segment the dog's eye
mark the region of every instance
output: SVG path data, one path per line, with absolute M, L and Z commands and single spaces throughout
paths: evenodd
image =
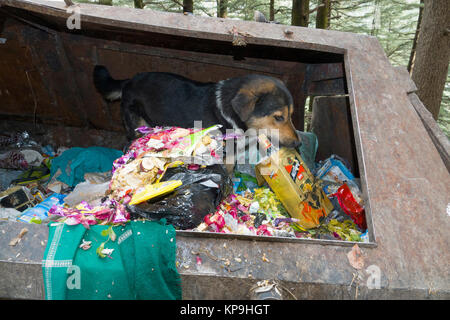
M 282 116 L 280 116 L 276 115 L 275 117 L 274 115 L 275 120 L 279 122 L 283 122 L 284 121 L 284 117 Z

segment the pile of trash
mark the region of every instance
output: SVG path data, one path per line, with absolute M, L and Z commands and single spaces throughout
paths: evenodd
M 255 235 L 349 241 L 362 242 L 369 242 L 362 195 L 357 181 L 340 158 L 334 155 L 328 159 L 318 164 L 314 171 L 333 207 L 330 213 L 322 219 L 316 228 L 303 228 L 297 223 L 301 222 L 290 215 L 272 190 L 267 187 L 258 187 L 257 179 L 250 175 L 235 171 L 234 193 L 221 202 L 216 211 L 205 216 L 204 220 L 194 231 L 229 233 L 248 235 Z
M 0 220 L 8 220 L 39 224 L 49 222 L 52 212 L 60 212 L 64 206 L 77 205 L 84 201 L 89 201 L 103 196 L 109 184 L 110 174 L 113 161 L 124 154 L 121 151 L 107 148 L 96 147 L 84 148 L 69 148 L 63 147 L 55 148 L 50 145 L 43 146 L 33 140 L 27 132 L 21 132 L 8 135 L 2 133 L 0 140 Z
M 315 154 L 304 155 L 300 151 L 272 150 L 256 165 L 236 166 L 232 179 L 222 165 L 224 140 L 237 138 L 221 134 L 218 125 L 207 128 L 141 127 L 136 129 L 142 136 L 131 143 L 125 154 L 118 150 L 100 147 L 80 148 L 58 148 L 56 152 L 51 145 L 41 146 L 32 140 L 26 132 L 0 137 L 0 168 L 1 174 L 0 219 L 32 223 L 63 222 L 70 225 L 81 224 L 87 228 L 93 224 L 112 225 L 123 224 L 135 219 L 158 220 L 164 218 L 177 229 L 201 232 L 227 233 L 247 235 L 356 241 L 368 241 L 363 199 L 359 183 L 345 164 L 345 160 L 334 155 L 322 162 L 313 163 Z M 271 163 L 270 156 L 279 152 L 283 163 L 275 165 Z M 272 147 L 266 142 L 268 151 Z M 270 172 L 263 175 L 263 169 Z
M 45 223 L 51 221 L 59 221 L 70 225 L 81 224 L 87 227 L 94 224 L 118 224 L 130 221 L 132 210 L 126 206 L 131 204 L 135 212 L 139 211 L 138 205 L 151 199 L 171 192 L 182 184 L 181 189 L 196 194 L 184 199 L 182 207 L 186 211 L 192 209 L 194 204 L 197 211 L 203 211 L 212 207 L 226 175 L 222 168 L 210 169 L 219 162 L 222 145 L 214 134 L 221 136 L 219 125 L 204 129 L 200 128 L 188 129 L 175 127 L 137 128 L 143 136 L 132 143 L 125 154 L 118 150 L 100 147 L 78 148 L 60 148 L 56 153 L 51 146 L 42 147 L 30 139 L 27 133 L 3 137 L 1 145 L 5 150 L 0 159 L 0 166 L 5 173 L 2 177 L 2 185 L 0 219 L 7 220 L 15 220 L 31 223 Z M 170 176 L 178 166 L 189 171 L 168 182 L 163 179 L 164 175 Z M 181 226 L 192 225 L 192 213 L 189 217 L 185 217 L 185 221 Z M 205 190 L 215 189 L 208 198 Z M 41 161 L 32 163 L 32 155 Z M 195 198 L 195 202 L 190 208 L 188 202 Z M 33 153 L 25 148 L 30 146 L 34 147 Z M 42 167 L 42 175 L 35 174 Z M 33 179 L 21 179 L 22 175 Z M 198 197 L 199 192 L 203 194 L 203 199 Z

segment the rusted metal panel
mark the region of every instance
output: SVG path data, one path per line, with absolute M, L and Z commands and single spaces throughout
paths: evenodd
M 7 59 L 8 53 L 4 53 L 5 73 L 2 72 L 6 87 L 12 85 L 17 82 L 21 83 L 22 87 L 15 87 L 13 100 L 4 104 L 5 110 L 9 104 L 10 112 L 4 110 L 2 105 L 2 113 L 11 115 L 18 114 L 39 119 L 48 123 L 57 124 L 57 123 L 77 125 L 83 125 L 83 121 L 80 117 L 80 101 L 73 85 L 73 77 L 68 74 L 63 54 L 60 50 L 60 45 L 58 37 L 54 32 L 46 32 L 40 29 L 27 27 L 20 23 L 15 23 L 10 19 L 5 22 L 1 35 L 7 39 L 5 45 L 0 45 L 5 51 L 18 57 L 28 52 L 28 61 L 21 62 L 20 66 L 14 66 L 14 58 Z M 8 43 L 20 45 L 16 51 L 10 51 Z M 11 61 L 12 70 L 8 69 Z
M 391 65 L 378 41 L 373 37 L 333 31 L 296 27 L 290 27 L 292 33 L 288 38 L 284 32 L 285 26 L 280 25 L 192 16 L 144 10 L 80 4 L 82 29 L 75 34 L 110 41 L 185 50 L 205 54 L 219 54 L 242 58 L 281 60 L 306 64 L 343 62 L 359 170 L 369 219 L 368 223 L 377 247 L 363 249 L 365 266 L 377 266 L 381 272 L 380 289 L 369 290 L 366 284 L 368 274 L 360 270 L 365 277 L 360 284 L 361 299 L 408 297 L 413 298 L 449 298 L 450 282 L 448 264 L 450 260 L 449 221 L 446 209 L 450 200 L 450 177 L 438 151 L 407 96 L 408 85 L 399 84 L 398 72 Z M 352 283 L 355 271 L 347 261 L 348 247 L 307 243 L 286 243 L 186 237 L 180 234 L 177 238 L 178 258 L 183 266 L 180 271 L 188 286 L 193 286 L 192 279 L 200 279 L 194 297 L 229 297 L 231 293 L 208 288 L 218 288 L 223 279 L 234 285 L 235 298 L 243 298 L 243 288 L 258 279 L 278 279 L 287 284 L 294 284 L 299 292 L 304 288 L 308 296 L 317 298 L 328 296 L 326 289 L 340 297 L 353 299 L 355 291 L 349 295 L 346 291 Z M 65 20 L 68 16 L 63 3 L 40 1 L 0 0 L 2 14 L 13 12 L 60 32 L 73 33 L 65 28 Z M 242 266 L 233 262 L 227 270 L 220 260 L 205 258 L 203 266 L 198 266 L 191 251 L 198 251 L 204 247 L 217 257 L 230 259 L 240 254 L 247 257 Z M 233 38 L 229 31 L 234 27 L 251 35 L 245 37 L 247 47 L 235 49 L 231 44 Z M 269 262 L 262 262 L 261 257 L 264 252 Z M 88 72 L 79 67 L 75 73 Z M 14 262 L 24 262 L 18 257 Z
M 352 172 L 358 175 L 359 171 L 353 138 L 353 131 L 351 125 L 351 118 L 348 97 L 314 97 L 311 126 L 311 131 L 315 133 L 318 139 L 318 148 L 316 157 L 316 161 L 325 160 L 333 154 L 340 156 L 348 161 Z
M 2 103 L 2 113 L 9 114 L 19 113 L 23 115 L 27 115 L 31 120 L 40 105 L 48 105 L 51 101 L 48 93 L 43 85 L 40 75 L 33 64 L 30 49 L 17 41 L 13 39 L 9 39 L 5 44 L 0 45 L 0 54 L 2 58 L 0 61 L 0 95 Z M 48 116 L 57 116 L 57 113 L 49 111 Z
M 422 121 L 424 126 L 438 151 L 446 167 L 450 172 L 450 141 L 446 135 L 442 131 L 439 127 L 437 123 L 430 112 L 426 108 L 415 93 L 409 93 L 408 96 L 410 100 L 412 105 L 416 111 Z
M 309 82 L 329 80 L 343 78 L 345 77 L 345 75 L 343 63 L 322 63 L 320 64 L 312 64 L 308 65 L 308 71 L 307 69 L 308 77 Z
M 400 66 L 398 66 L 394 68 L 397 72 L 396 75 L 398 80 L 398 84 L 403 86 L 408 94 L 411 93 L 416 92 L 418 89 L 414 82 L 411 78 L 409 73 L 406 67 Z
M 329 96 L 334 95 L 342 95 L 346 94 L 345 86 L 345 82 L 343 78 L 334 79 L 319 81 L 315 81 L 311 82 L 307 88 L 307 95 L 310 96 L 325 95 Z
M 326 95 L 343 95 L 347 93 L 343 63 L 329 63 L 325 64 L 308 64 L 306 71 L 306 76 L 304 84 L 304 88 L 305 94 L 309 96 Z

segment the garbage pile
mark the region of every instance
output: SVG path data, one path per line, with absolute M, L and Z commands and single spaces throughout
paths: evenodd
M 299 218 L 298 213 L 300 209 L 295 212 L 288 212 L 281 202 L 286 195 L 282 193 L 286 188 L 287 180 L 283 180 L 279 187 L 274 187 L 275 193 L 268 187 L 259 187 L 256 177 L 238 172 L 235 173 L 234 192 L 220 204 L 216 211 L 205 216 L 204 221 L 193 231 L 202 231 L 238 234 L 334 240 L 368 242 L 367 228 L 361 191 L 357 181 L 340 158 L 334 155 L 319 164 L 314 168 L 316 185 L 320 186 L 330 203 L 329 213 L 320 217 L 315 227 L 307 228 L 301 223 L 308 220 Z M 321 207 L 311 202 L 306 214 L 314 214 L 314 207 Z M 319 193 L 311 188 L 306 200 L 311 195 L 315 198 Z M 306 165 L 302 163 L 301 167 Z
M 224 140 L 237 138 L 221 134 L 218 125 L 207 128 L 141 127 L 136 129 L 142 136 L 131 143 L 126 152 L 102 147 L 78 148 L 60 148 L 55 151 L 52 146 L 41 146 L 32 140 L 26 132 L 13 135 L 0 137 L 0 168 L 1 172 L 0 219 L 21 221 L 27 223 L 45 223 L 56 220 L 71 225 L 81 224 L 87 228 L 94 224 L 107 225 L 123 224 L 135 219 L 159 220 L 163 218 L 177 229 L 201 232 L 227 233 L 247 235 L 338 240 L 347 241 L 368 241 L 363 199 L 359 183 L 350 171 L 344 160 L 335 155 L 318 163 L 313 162 L 316 153 L 306 155 L 300 150 L 273 148 L 267 138 L 259 137 L 266 150 L 266 155 L 261 157 L 257 165 L 236 166 L 231 179 L 222 164 Z
M 33 140 L 27 132 L 21 132 L 8 135 L 3 133 L 0 138 L 0 220 L 10 220 L 28 223 L 44 223 L 49 221 L 49 213 L 53 207 L 62 206 L 66 203 L 71 204 L 77 204 L 84 200 L 89 200 L 97 195 L 103 196 L 109 180 L 108 174 L 111 170 L 112 162 L 123 154 L 121 151 L 102 147 L 79 148 L 54 147 L 50 145 L 43 146 Z M 80 194 L 80 188 L 85 192 Z M 101 186 L 100 182 L 107 182 Z

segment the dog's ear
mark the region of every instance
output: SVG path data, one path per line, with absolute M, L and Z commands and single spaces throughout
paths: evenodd
M 273 79 L 270 79 L 266 77 L 257 77 L 259 78 L 252 79 L 243 85 L 243 87 L 237 92 L 236 96 L 232 99 L 231 104 L 234 111 L 239 115 L 240 119 L 244 122 L 248 121 L 252 113 L 259 98 L 264 95 L 275 90 L 276 85 Z
M 238 115 L 241 121 L 245 122 L 249 120 L 250 116 L 254 109 L 257 98 L 250 90 L 241 89 L 232 100 L 231 103 L 233 109 Z

